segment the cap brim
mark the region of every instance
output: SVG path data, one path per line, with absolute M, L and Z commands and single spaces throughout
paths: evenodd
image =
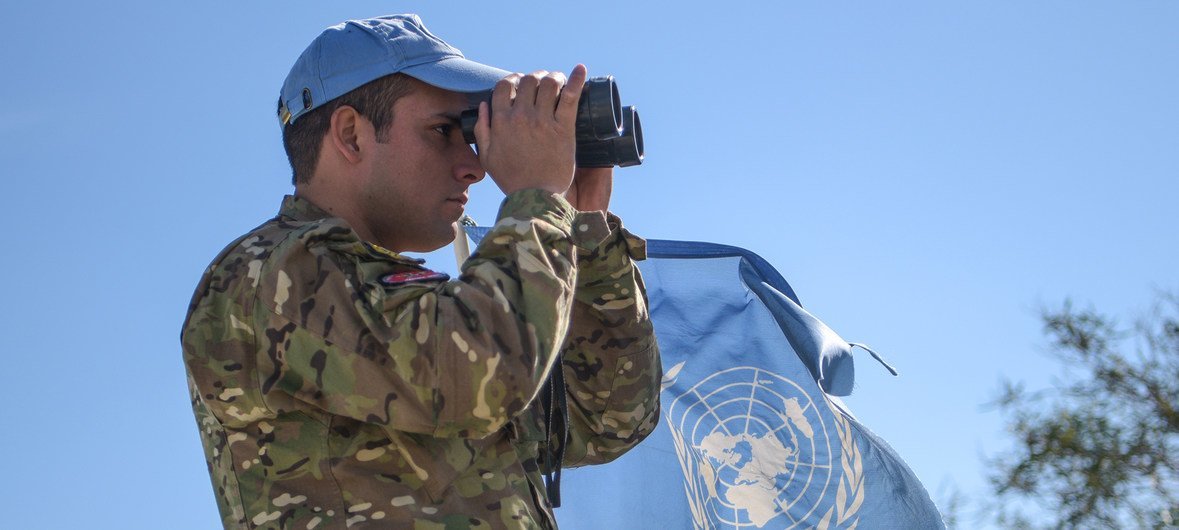
M 498 81 L 511 73 L 507 71 L 459 57 L 449 57 L 436 62 L 428 63 L 404 68 L 401 72 L 426 83 L 443 89 L 457 92 L 470 93 L 483 92 L 493 89 Z

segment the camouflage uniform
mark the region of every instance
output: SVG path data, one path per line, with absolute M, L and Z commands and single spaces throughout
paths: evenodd
M 570 438 L 562 461 L 568 466 L 602 463 L 616 458 L 653 431 L 658 415 L 659 354 L 648 318 L 642 279 L 632 260 L 644 258 L 646 243 L 622 230 L 616 217 L 577 212 L 561 197 L 537 190 L 524 190 L 506 197 L 494 228 L 465 264 L 457 282 L 423 270 L 420 262 L 364 242 L 343 222 L 300 198 L 286 196 L 279 215 L 229 245 L 207 270 L 191 302 L 182 340 L 193 404 L 223 522 L 227 528 L 540 528 L 554 526 L 542 479 L 540 455 L 549 442 L 536 397 L 557 358 L 566 382 Z

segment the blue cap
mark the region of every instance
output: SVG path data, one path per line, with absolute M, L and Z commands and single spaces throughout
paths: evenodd
M 282 86 L 279 119 L 282 126 L 295 121 L 300 116 L 369 82 L 390 74 L 403 73 L 431 85 L 456 92 L 470 93 L 488 91 L 509 72 L 466 59 L 460 51 L 429 32 L 416 14 L 385 16 L 361 20 L 350 20 L 328 28 L 311 43 L 296 61 Z

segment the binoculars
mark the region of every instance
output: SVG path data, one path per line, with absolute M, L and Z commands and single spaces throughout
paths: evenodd
M 611 75 L 587 80 L 578 103 L 575 127 L 576 149 L 576 166 L 581 167 L 627 167 L 641 164 L 644 157 L 644 149 L 641 125 L 638 114 L 633 106 L 622 107 L 616 82 Z M 474 127 L 478 119 L 478 107 L 462 111 L 460 119 L 464 140 L 468 143 L 475 143 Z M 489 92 L 486 97 L 489 102 L 490 96 Z

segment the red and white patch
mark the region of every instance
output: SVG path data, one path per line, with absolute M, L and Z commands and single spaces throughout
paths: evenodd
M 383 285 L 388 286 L 399 285 L 409 283 L 436 281 L 445 281 L 449 279 L 449 274 L 427 270 L 413 271 L 396 273 L 392 273 L 381 277 L 379 280 Z

